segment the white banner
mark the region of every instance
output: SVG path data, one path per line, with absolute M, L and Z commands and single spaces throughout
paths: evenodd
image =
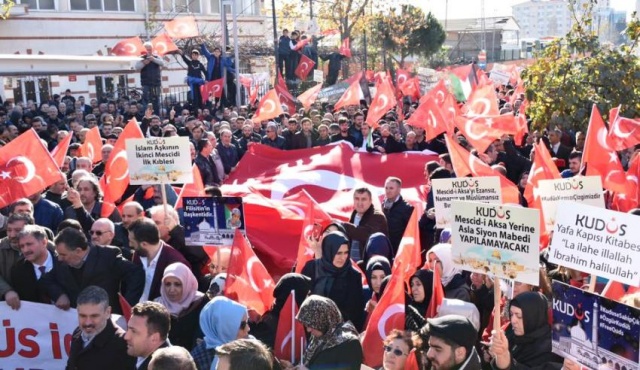
M 557 208 L 558 204 L 562 201 L 572 201 L 600 208 L 605 208 L 605 203 L 602 188 L 601 176 L 577 176 L 565 179 L 542 180 L 538 182 L 538 188 L 546 225 L 548 230 L 552 229 L 555 223 Z
M 453 200 L 452 205 L 453 222 L 452 233 L 453 256 L 455 265 L 465 270 L 517 281 L 537 286 L 539 282 L 539 210 L 533 209 Z
M 452 220 L 451 209 L 451 202 L 454 200 L 459 200 L 501 204 L 502 202 L 500 179 L 496 176 L 491 177 L 458 178 L 442 179 L 436 179 L 432 181 L 436 220 L 436 228 L 443 228 L 451 227 Z
M 562 201 L 558 206 L 553 237 L 549 255 L 549 261 L 562 266 L 592 274 L 635 286 L 640 286 L 640 233 L 637 228 L 638 222 L 637 216 L 572 202 Z
M 317 69 L 313 71 L 313 81 L 321 83 L 323 83 L 324 80 L 323 71 Z
M 77 313 L 75 309 L 64 311 L 57 308 L 53 305 L 49 305 L 22 301 L 20 310 L 13 311 L 5 302 L 0 302 L 0 316 L 2 320 L 4 333 L 1 337 L 0 352 L 0 370 L 27 369 L 63 370 L 66 366 L 73 331 L 78 325 Z
M 193 182 L 193 177 L 189 143 L 189 139 L 185 137 L 175 137 L 163 137 L 136 139 L 126 139 L 126 146 L 127 158 L 129 166 L 130 183 L 133 185 L 140 185 L 168 183 L 180 183 L 187 184 Z
M 490 72 L 489 76 L 489 80 L 490 79 L 495 82 L 502 85 L 506 85 L 509 84 L 510 80 L 510 74 L 506 72 L 494 69 Z

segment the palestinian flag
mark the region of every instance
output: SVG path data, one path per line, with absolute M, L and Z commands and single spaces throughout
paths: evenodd
M 240 204 L 231 204 L 227 203 L 224 208 L 226 224 L 228 229 L 242 228 L 242 214 L 240 208 Z
M 454 68 L 449 71 L 449 78 L 452 90 L 457 101 L 463 102 L 467 101 L 468 97 L 477 85 L 477 77 L 476 73 L 477 67 L 474 63 L 468 65 Z

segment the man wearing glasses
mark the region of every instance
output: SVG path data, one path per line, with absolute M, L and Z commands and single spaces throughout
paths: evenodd
M 269 123 L 266 129 L 266 134 L 263 138 L 261 143 L 268 146 L 279 149 L 284 150 L 286 147 L 286 140 L 281 136 L 277 135 L 277 127 L 275 123 Z
M 113 222 L 107 218 L 100 218 L 94 222 L 91 228 L 90 232 L 91 236 L 91 240 L 94 245 L 104 246 L 105 245 L 111 245 L 113 239 L 115 234 L 115 226 Z

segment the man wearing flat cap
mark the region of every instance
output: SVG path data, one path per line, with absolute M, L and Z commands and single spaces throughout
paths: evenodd
M 425 328 L 429 336 L 427 357 L 431 365 L 431 370 L 480 370 L 481 366 L 480 359 L 475 349 L 476 340 L 478 333 L 469 319 L 459 315 L 448 315 L 427 320 L 427 324 Z

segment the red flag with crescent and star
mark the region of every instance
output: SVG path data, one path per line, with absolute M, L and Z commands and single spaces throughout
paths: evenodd
M 399 272 L 405 275 L 408 284 L 411 276 L 411 273 L 419 268 L 421 264 L 421 255 L 419 227 L 420 211 L 420 207 L 418 204 L 414 204 L 414 209 L 405 229 L 404 233 L 399 245 L 393 264 L 392 273 L 395 273 L 397 269 L 404 268 L 404 270 Z
M 222 78 L 216 80 L 210 81 L 200 86 L 201 95 L 203 104 L 210 98 L 210 94 L 215 98 L 221 98 L 223 89 L 223 84 L 224 80 Z
M 257 256 L 240 230 L 236 229 L 228 268 L 224 294 L 227 297 L 243 304 L 249 309 L 255 310 L 259 315 L 263 315 L 266 311 L 270 309 L 274 301 L 273 292 L 275 285 L 272 278 L 267 270 Z
M 414 127 L 421 127 L 425 129 L 425 136 L 426 140 L 431 140 L 435 138 L 443 132 L 452 131 L 448 122 L 445 118 L 441 110 L 436 103 L 433 97 L 429 96 L 418 107 L 409 118 L 406 123 Z
M 178 209 L 183 207 L 182 199 L 185 197 L 199 197 L 205 195 L 204 186 L 201 174 L 197 166 L 194 164 L 192 167 L 193 179 L 193 183 L 184 184 L 180 191 L 174 208 Z
M 171 39 L 168 34 L 162 33 L 151 40 L 152 45 L 153 47 L 153 51 L 157 53 L 160 57 L 170 53 L 178 50 L 178 48 L 175 44 Z
M 403 266 L 395 269 L 396 273 L 392 274 L 391 278 L 385 291 L 377 305 L 371 314 L 362 342 L 364 357 L 363 363 L 368 366 L 375 368 L 379 368 L 383 362 L 383 342 L 393 329 L 404 330 L 405 324 L 405 277 L 403 273 Z
M 59 142 L 51 153 L 52 156 L 60 169 L 63 166 L 65 157 L 67 156 L 68 149 L 72 138 L 72 134 L 67 134 L 63 140 Z
M 279 316 L 278 325 L 276 331 L 274 350 L 275 357 L 282 360 L 292 361 L 292 351 L 294 362 L 299 362 L 301 353 L 300 344 L 306 341 L 306 332 L 304 327 L 299 321 L 295 320 L 299 309 L 294 298 L 294 294 L 290 293 L 285 303 L 280 312 Z
M 97 126 L 89 130 L 86 135 L 84 143 L 80 146 L 79 151 L 80 156 L 86 157 L 90 159 L 94 164 L 102 160 L 102 140 L 99 129 Z
M 255 122 L 262 122 L 279 116 L 284 113 L 277 93 L 275 89 L 273 89 L 268 92 L 263 97 L 260 101 L 258 108 L 252 120 Z
M 129 184 L 129 174 L 127 156 L 125 143 L 126 139 L 139 138 L 145 138 L 136 120 L 132 119 L 127 124 L 118 138 L 113 148 L 105 165 L 105 171 L 103 176 L 100 180 L 100 186 L 104 195 L 104 203 L 108 207 L 102 206 L 102 216 L 107 217 L 112 213 L 108 210 L 121 198 Z
M 389 78 L 385 78 L 376 84 L 376 93 L 367 115 L 366 123 L 373 128 L 378 128 L 378 120 L 397 104 L 394 89 Z
M 609 129 L 610 129 L 608 137 L 610 145 L 614 150 L 621 151 L 633 147 L 640 142 L 640 119 L 632 119 L 619 116 L 620 107 L 617 107 L 610 110 Z
M 30 196 L 63 179 L 64 177 L 54 159 L 43 145 L 35 130 L 30 129 L 19 136 L 0 149 L 0 208 L 7 206 L 18 199 Z
M 290 114 L 295 112 L 295 99 L 290 92 L 284 79 L 278 70 L 277 82 L 274 88 L 277 94 L 280 104 L 284 104 L 288 109 Z
M 312 87 L 297 97 L 298 101 L 300 102 L 307 112 L 315 102 L 319 93 L 322 88 L 322 83 L 320 83 Z
M 291 203 L 296 201 L 300 203 L 298 207 L 304 210 L 305 216 L 303 221 L 297 255 L 295 273 L 301 273 L 304 266 L 307 262 L 313 259 L 315 255 L 313 250 L 309 246 L 309 239 L 313 237 L 315 227 L 322 230 L 330 224 L 332 219 L 304 189 L 288 198 Z
M 360 97 L 362 93 L 362 89 L 360 85 L 360 79 L 354 79 L 353 81 L 337 102 L 336 102 L 334 106 L 334 110 L 337 111 L 342 108 L 348 106 L 352 105 L 359 106 L 360 104 Z
M 297 67 L 294 72 L 296 76 L 298 76 L 301 80 L 305 81 L 307 78 L 309 74 L 313 69 L 316 63 L 305 55 L 302 55 L 299 62 Z
M 195 37 L 199 35 L 199 31 L 197 27 L 196 19 L 192 16 L 176 18 L 170 21 L 164 23 L 165 30 L 169 37 L 176 39 Z
M 111 49 L 110 53 L 117 56 L 139 56 L 147 50 L 144 48 L 142 40 L 136 36 L 137 37 L 128 38 L 120 41 Z

